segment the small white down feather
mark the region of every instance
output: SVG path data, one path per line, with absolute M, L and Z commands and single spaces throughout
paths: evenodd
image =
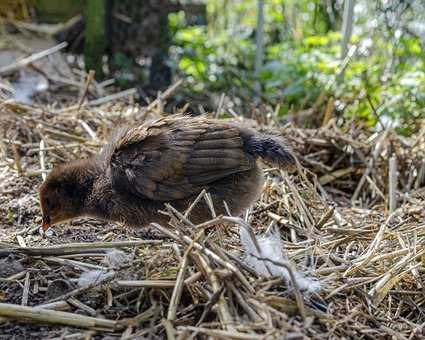
M 78 286 L 86 286 L 92 284 L 99 284 L 115 275 L 114 269 L 118 268 L 121 266 L 129 264 L 134 258 L 134 254 L 127 254 L 121 250 L 113 249 L 106 252 L 105 258 L 103 262 L 108 266 L 108 268 L 96 270 L 93 270 L 82 273 L 78 280 Z
M 250 226 L 246 225 L 247 226 L 240 226 L 240 239 L 246 254 L 245 260 L 246 264 L 260 275 L 266 277 L 279 276 L 283 278 L 286 284 L 291 285 L 291 279 L 288 270 L 282 266 L 263 259 L 268 259 L 273 261 L 276 263 L 282 263 L 291 266 L 293 274 L 300 291 L 308 294 L 320 291 L 322 287 L 321 283 L 313 277 L 306 276 L 296 270 L 290 263 L 285 253 L 284 245 L 280 236 L 279 231 L 275 230 L 266 233 L 265 235 L 257 236 L 248 230 Z M 256 239 L 259 249 L 258 250 L 255 244 L 253 238 Z

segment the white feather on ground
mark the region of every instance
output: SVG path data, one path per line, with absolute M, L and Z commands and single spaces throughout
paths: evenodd
M 78 285 L 81 287 L 86 286 L 92 284 L 97 284 L 102 282 L 108 279 L 115 274 L 114 273 L 113 271 L 99 270 L 93 270 L 86 272 L 82 273 L 78 280 Z
M 248 266 L 255 270 L 258 274 L 266 277 L 279 276 L 283 278 L 288 285 L 291 284 L 291 279 L 287 269 L 282 266 L 278 265 L 266 260 L 261 260 L 261 258 L 269 259 L 273 261 L 290 265 L 288 258 L 285 254 L 284 244 L 281 239 L 279 232 L 275 230 L 268 232 L 264 235 L 256 236 L 248 230 L 249 226 L 240 226 L 240 239 L 246 253 L 246 256 L 245 260 Z M 313 277 L 308 277 L 294 269 L 294 265 L 292 270 L 297 284 L 299 288 L 302 292 L 311 293 L 320 291 L 322 287 L 321 283 Z M 254 242 L 253 237 L 255 238 L 260 249 L 258 250 Z
M 103 261 L 111 270 L 93 270 L 86 272 L 82 273 L 78 280 L 78 286 L 85 286 L 91 284 L 97 284 L 102 282 L 115 275 L 114 269 L 127 265 L 134 259 L 134 254 L 127 254 L 120 250 L 114 249 L 106 251 L 106 255 Z
M 129 254 L 117 249 L 112 249 L 108 251 L 107 250 L 104 262 L 104 263 L 108 264 L 110 267 L 114 268 L 118 268 L 125 265 L 129 264 L 134 258 L 134 254 L 133 253 Z

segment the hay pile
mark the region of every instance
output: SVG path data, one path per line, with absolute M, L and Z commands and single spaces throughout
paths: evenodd
M 0 333 L 37 338 L 84 339 L 88 338 L 133 339 L 148 337 L 177 339 L 196 338 L 250 339 L 297 338 L 422 338 L 425 334 L 423 327 L 423 261 L 425 252 L 423 194 L 425 131 L 409 138 L 401 138 L 390 130 L 374 133 L 353 123 L 343 123 L 332 120 L 318 130 L 308 130 L 278 125 L 272 114 L 263 113 L 261 121 L 248 121 L 260 129 L 276 128 L 286 135 L 296 151 L 301 162 L 297 173 L 291 175 L 265 165 L 267 180 L 260 200 L 244 218 L 216 216 L 211 203 L 211 221 L 194 226 L 184 213 L 167 207 L 171 226 L 154 225 L 148 230 L 128 230 L 120 226 L 84 219 L 55 228 L 55 233 L 46 238 L 39 234 L 40 214 L 36 189 L 53 164 L 80 157 L 91 157 L 101 146 L 112 129 L 123 123 L 140 123 L 146 119 L 161 116 L 165 102 L 178 87 L 179 82 L 147 107 L 140 107 L 132 100 L 135 90 L 114 93 L 114 89 L 89 81 L 68 86 L 60 95 L 50 90 L 48 105 L 37 104 L 25 105 L 9 100 L 6 92 L 0 100 L 1 129 L 0 134 L 0 255 Z M 299 272 L 321 283 L 321 290 L 305 293 L 290 279 L 259 274 L 245 262 L 246 248 L 240 241 L 240 232 L 248 227 L 261 236 L 273 228 L 279 231 L 288 261 L 282 264 L 265 260 L 266 265 L 283 266 L 292 274 Z M 205 192 L 198 197 L 210 201 Z

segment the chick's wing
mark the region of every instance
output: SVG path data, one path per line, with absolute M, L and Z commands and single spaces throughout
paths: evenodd
M 254 159 L 243 151 L 243 141 L 240 135 L 240 130 L 225 123 L 199 118 L 189 118 L 182 116 L 175 118 L 166 118 L 130 129 L 116 140 L 109 159 L 113 188 L 118 191 L 123 190 L 144 198 L 161 201 L 167 201 L 186 198 L 198 193 L 213 182 L 234 173 L 247 170 L 251 167 Z

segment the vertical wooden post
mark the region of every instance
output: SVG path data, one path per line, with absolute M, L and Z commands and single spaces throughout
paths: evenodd
M 106 7 L 106 0 L 86 0 L 84 13 L 85 21 L 85 37 L 84 56 L 86 71 L 95 70 L 97 78 L 103 77 L 102 62 L 102 58 L 105 53 L 106 43 L 105 29 Z
M 347 55 L 348 51 L 348 45 L 351 39 L 352 30 L 354 15 L 354 0 L 345 0 L 344 4 L 344 8 L 342 28 L 342 40 L 341 53 L 341 57 L 342 61 Z
M 257 102 L 259 99 L 259 95 L 261 90 L 261 86 L 258 78 L 262 68 L 263 61 L 263 57 L 264 51 L 263 53 L 264 37 L 264 0 L 258 0 L 258 6 L 257 4 L 258 11 L 257 16 L 256 39 L 256 49 L 254 69 L 254 73 L 256 80 L 254 84 L 255 97 L 254 98 Z

